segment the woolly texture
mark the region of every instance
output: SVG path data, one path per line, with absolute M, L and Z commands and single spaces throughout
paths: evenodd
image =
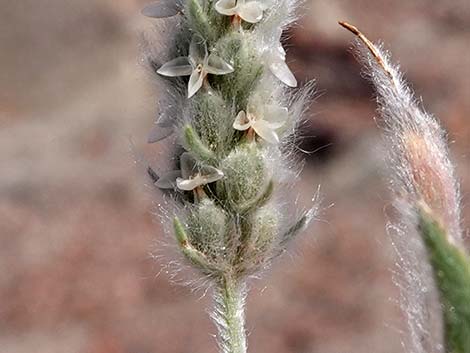
M 301 167 L 293 152 L 297 129 L 313 91 L 313 85 L 309 83 L 295 94 L 290 91 L 298 83 L 286 63 L 286 53 L 281 43 L 282 32 L 296 19 L 294 11 L 300 3 L 296 0 L 267 1 L 263 0 L 188 0 L 184 1 L 163 0 L 146 6 L 142 14 L 160 19 L 157 24 L 163 36 L 157 42 L 147 41 L 146 58 L 168 95 L 159 105 L 159 116 L 148 140 L 170 146 L 172 141 L 176 141 L 171 167 L 148 170 L 153 183 L 168 196 L 162 209 L 163 221 L 172 225 L 172 232 L 186 264 L 195 269 L 214 286 L 215 311 L 212 316 L 217 326 L 220 351 L 226 353 L 244 353 L 246 349 L 246 336 L 244 326 L 244 301 L 246 294 L 246 279 L 267 267 L 274 258 L 283 252 L 289 240 L 306 227 L 317 211 L 317 205 L 306 211 L 296 210 L 296 205 L 288 200 L 283 191 L 296 181 Z
M 421 109 L 397 67 L 391 64 L 389 54 L 368 40 L 356 27 L 340 21 L 341 25 L 358 36 L 358 57 L 365 67 L 365 73 L 375 87 L 377 94 L 378 111 L 385 124 L 385 135 L 388 148 L 392 176 L 391 187 L 395 195 L 395 205 L 400 217 L 397 223 L 388 226 L 397 254 L 399 272 L 395 279 L 401 291 L 402 308 L 407 317 L 411 336 L 408 352 L 419 353 L 439 352 L 470 353 L 470 317 L 469 313 L 470 291 L 469 261 L 462 244 L 460 221 L 460 200 L 458 184 L 454 175 L 454 168 L 450 160 L 445 132 L 436 119 Z M 433 305 L 433 290 L 432 273 L 439 291 L 442 308 Z M 445 344 L 442 343 L 441 325 L 434 324 L 443 316 L 445 329 Z M 428 257 L 431 267 L 425 261 Z

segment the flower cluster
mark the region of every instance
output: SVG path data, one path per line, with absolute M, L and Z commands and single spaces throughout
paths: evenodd
M 149 50 L 148 61 L 169 94 L 169 103 L 159 106 L 161 113 L 147 141 L 154 143 L 173 135 L 178 146 L 173 159 L 176 165 L 156 172 L 149 167 L 149 173 L 155 186 L 172 195 L 177 213 L 171 217 L 172 232 L 187 263 L 196 268 L 213 283 L 220 343 L 223 353 L 243 353 L 246 347 L 242 313 L 246 278 L 267 266 L 275 257 L 283 252 L 289 240 L 302 230 L 314 216 L 316 209 L 294 211 L 294 215 L 286 214 L 286 208 L 281 206 L 291 201 L 281 197 L 282 189 L 294 182 L 300 168 L 290 161 L 294 148 L 292 141 L 305 106 L 312 94 L 312 84 L 294 94 L 289 87 L 297 87 L 297 81 L 286 63 L 286 53 L 281 43 L 283 31 L 294 18 L 295 0 L 280 0 L 274 7 L 264 0 L 161 0 L 144 8 L 143 14 L 152 18 L 165 19 L 166 33 L 171 33 L 168 45 L 170 52 L 156 52 L 153 48 Z

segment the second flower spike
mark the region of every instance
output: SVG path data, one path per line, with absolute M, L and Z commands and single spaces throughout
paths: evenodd
M 190 45 L 188 57 L 179 57 L 164 64 L 157 72 L 161 75 L 171 77 L 186 76 L 190 76 L 188 87 L 188 98 L 192 97 L 202 86 L 208 74 L 221 75 L 227 74 L 233 72 L 234 68 L 217 55 L 208 53 L 207 45 L 203 39 L 197 36 L 194 36 Z

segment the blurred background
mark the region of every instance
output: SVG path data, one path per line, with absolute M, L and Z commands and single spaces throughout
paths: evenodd
M 152 214 L 152 201 L 159 201 L 145 186 L 145 174 L 135 163 L 135 155 L 129 147 L 132 139 L 138 152 L 153 157 L 160 147 L 145 142 L 154 119 L 157 92 L 153 77 L 140 65 L 140 32 L 151 29 L 153 21 L 138 14 L 145 0 L 0 0 L 0 353 L 215 353 L 214 329 L 205 311 L 211 298 L 173 284 L 149 254 L 162 236 L 159 223 Z M 441 118 L 450 135 L 452 153 L 462 184 L 464 217 L 469 220 L 470 164 L 470 5 L 468 1 L 308 0 L 304 18 L 292 33 L 287 45 L 289 62 L 300 81 L 317 79 L 318 97 L 313 103 L 301 148 L 310 152 L 300 186 L 305 203 L 320 183 L 326 206 L 321 218 L 264 279 L 253 282 L 247 310 L 250 352 L 290 353 L 403 352 L 400 341 L 404 322 L 396 303 L 398 293 L 391 280 L 394 256 L 384 228 L 390 199 L 384 179 L 383 148 L 376 122 L 371 87 L 360 77 L 360 68 L 349 51 L 352 36 L 335 24 L 340 18 L 360 26 L 373 40 L 382 39 L 392 51 L 428 110 Z

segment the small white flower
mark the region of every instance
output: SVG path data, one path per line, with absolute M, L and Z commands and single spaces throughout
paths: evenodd
M 176 15 L 182 11 L 182 3 L 178 0 L 160 0 L 147 5 L 146 5 L 141 12 L 145 16 L 153 18 L 166 18 L 171 17 Z
M 264 59 L 273 75 L 279 79 L 282 82 L 288 86 L 293 87 L 297 87 L 297 81 L 291 70 L 289 68 L 285 61 L 286 59 L 286 53 L 281 43 L 280 38 L 281 40 L 282 31 L 278 31 L 277 35 L 276 40 L 277 45 L 273 47 L 268 46 L 264 54 Z
M 219 0 L 215 5 L 216 11 L 223 15 L 230 16 L 238 16 L 247 22 L 252 23 L 256 23 L 260 21 L 263 16 L 263 12 L 266 8 L 260 1 L 232 0 Z
M 214 167 L 206 165 L 199 165 L 191 153 L 186 152 L 182 154 L 180 161 L 181 165 L 181 170 L 171 171 L 159 178 L 155 185 L 160 188 L 165 189 L 172 189 L 176 187 L 181 190 L 186 191 L 190 191 L 204 185 L 212 183 L 223 178 L 224 176 L 223 172 Z
M 256 134 L 269 143 L 275 144 L 279 142 L 279 137 L 276 131 L 284 125 L 288 117 L 288 109 L 285 107 L 281 107 L 276 105 L 254 104 L 252 102 L 248 104 L 247 112 L 241 111 L 237 116 L 233 125 L 233 128 L 240 131 L 244 131 L 252 128 Z
M 234 71 L 233 67 L 215 54 L 208 54 L 207 46 L 204 40 L 196 36 L 192 40 L 189 50 L 189 57 L 179 57 L 164 64 L 157 72 L 162 75 L 171 77 L 184 76 L 190 76 L 188 87 L 188 98 L 192 97 L 202 86 L 205 78 L 208 74 L 221 75 L 227 74 Z

